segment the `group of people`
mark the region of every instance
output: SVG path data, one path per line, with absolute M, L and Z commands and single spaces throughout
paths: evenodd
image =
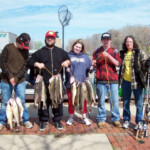
M 42 68 L 47 68 L 53 75 L 57 75 L 59 71 L 63 79 L 63 69 L 60 71 L 61 66 L 65 68 L 65 85 L 67 89 L 69 118 L 66 124 L 68 125 L 72 125 L 74 121 L 74 109 L 72 106 L 70 86 L 70 80 L 73 75 L 78 82 L 84 82 L 88 77 L 88 73 L 92 72 L 96 69 L 96 93 L 98 97 L 98 107 L 97 124 L 100 129 L 105 125 L 106 117 L 105 102 L 105 98 L 107 91 L 109 96 L 111 115 L 111 119 L 114 126 L 118 127 L 129 128 L 131 112 L 130 111 L 130 101 L 132 90 L 134 95 L 136 108 L 136 124 L 135 128 L 136 130 L 140 121 L 142 124 L 143 110 L 143 90 L 146 86 L 146 77 L 147 71 L 150 65 L 150 58 L 147 57 L 143 50 L 139 49 L 138 45 L 133 36 L 129 35 L 124 40 L 120 54 L 115 48 L 111 47 L 111 34 L 106 32 L 101 35 L 101 39 L 102 45 L 94 51 L 92 62 L 87 54 L 83 41 L 79 39 L 74 42 L 69 53 L 62 49 L 55 46 L 56 36 L 55 32 L 49 30 L 45 35 L 45 46 L 34 53 L 28 59 L 30 38 L 29 34 L 23 33 L 16 38 L 16 42 L 6 45 L 3 50 L 1 56 L 1 67 L 2 71 L 1 80 L 1 97 L 0 120 L 0 130 L 7 123 L 6 110 L 7 103 L 11 96 L 14 89 L 16 96 L 20 98 L 24 107 L 23 118 L 23 123 L 26 128 L 32 128 L 32 124 L 29 120 L 29 114 L 25 102 L 25 79 L 26 67 L 37 68 L 43 71 L 41 74 L 43 77 L 46 89 L 46 93 L 47 97 L 46 102 L 47 107 L 44 110 L 41 105 L 38 110 L 39 122 L 39 130 L 44 131 L 46 127 L 46 123 L 49 119 L 49 107 L 52 103 L 50 98 L 50 94 L 48 89 L 49 79 L 53 76 Z M 61 131 L 63 128 L 61 121 L 63 114 L 63 105 L 61 102 L 57 108 L 52 108 L 53 117 L 52 119 L 56 128 Z M 123 126 L 120 122 L 119 101 L 118 90 L 119 84 L 122 88 L 123 93 L 123 119 L 124 121 Z M 90 120 L 86 117 L 87 109 L 87 102 L 85 98 L 82 114 L 82 122 L 87 125 L 91 124 Z M 120 68 L 118 77 L 116 67 Z

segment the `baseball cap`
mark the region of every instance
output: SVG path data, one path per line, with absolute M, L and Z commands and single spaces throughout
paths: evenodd
M 19 43 L 21 44 L 24 49 L 29 49 L 29 44 L 31 39 L 29 35 L 30 34 L 24 33 L 23 33 L 19 35 L 18 40 L 19 38 Z
M 101 40 L 106 39 L 112 40 L 111 39 L 111 34 L 107 32 L 103 33 L 101 36 Z
M 45 39 L 47 37 L 51 37 L 56 38 L 56 36 L 55 32 L 51 31 L 48 31 L 45 35 Z

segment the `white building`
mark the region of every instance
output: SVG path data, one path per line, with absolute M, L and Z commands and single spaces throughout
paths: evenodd
M 12 43 L 16 41 L 16 39 L 17 35 L 13 33 L 9 32 L 6 32 L 0 31 L 0 54 L 1 52 L 5 46 L 6 45 L 10 43 Z

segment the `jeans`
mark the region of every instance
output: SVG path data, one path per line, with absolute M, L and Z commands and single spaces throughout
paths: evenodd
M 135 122 L 137 123 L 142 121 L 143 114 L 142 110 L 143 112 L 143 90 L 142 88 L 134 89 L 132 91 L 131 86 L 131 82 L 129 82 L 125 80 L 123 80 L 122 84 L 123 104 L 123 117 L 124 121 L 130 121 L 131 116 L 130 107 L 131 92 L 133 91 L 134 96 L 135 100 L 136 110 L 136 115 Z
M 12 94 L 13 86 L 10 84 L 6 83 L 2 81 L 1 82 L 1 102 L 0 117 L 0 123 L 2 124 L 6 124 L 7 119 L 6 116 L 6 108 L 8 100 L 11 98 Z M 24 80 L 23 82 L 14 86 L 14 89 L 16 97 L 20 98 L 21 99 L 24 110 L 23 115 L 23 123 L 24 123 L 29 120 L 29 115 L 28 110 L 25 103 L 25 93 L 26 85 Z
M 118 84 L 108 84 L 98 83 L 96 89 L 98 97 L 98 113 L 97 118 L 98 122 L 105 122 L 106 118 L 105 101 L 106 92 L 108 92 L 109 101 L 110 103 L 111 115 L 111 119 L 114 123 L 115 122 L 120 120 L 119 108 L 119 104 L 118 89 Z M 110 89 L 109 87 L 110 85 Z

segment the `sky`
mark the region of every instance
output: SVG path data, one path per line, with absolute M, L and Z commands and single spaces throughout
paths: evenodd
M 0 31 L 5 31 L 14 33 L 18 35 L 23 32 L 29 33 L 33 41 L 40 41 L 44 43 L 45 33 L 50 30 L 54 31 L 58 31 L 61 39 L 62 35 L 62 26 L 59 20 L 58 16 L 58 12 L 59 8 L 63 5 L 67 5 L 68 9 L 72 14 L 72 18 L 70 21 L 68 26 L 65 26 L 65 46 L 70 39 L 85 38 L 94 34 L 104 33 L 110 29 L 119 29 L 128 25 L 143 25 L 150 26 L 150 1 L 148 0 L 88 0 L 4 0 L 0 0 Z

